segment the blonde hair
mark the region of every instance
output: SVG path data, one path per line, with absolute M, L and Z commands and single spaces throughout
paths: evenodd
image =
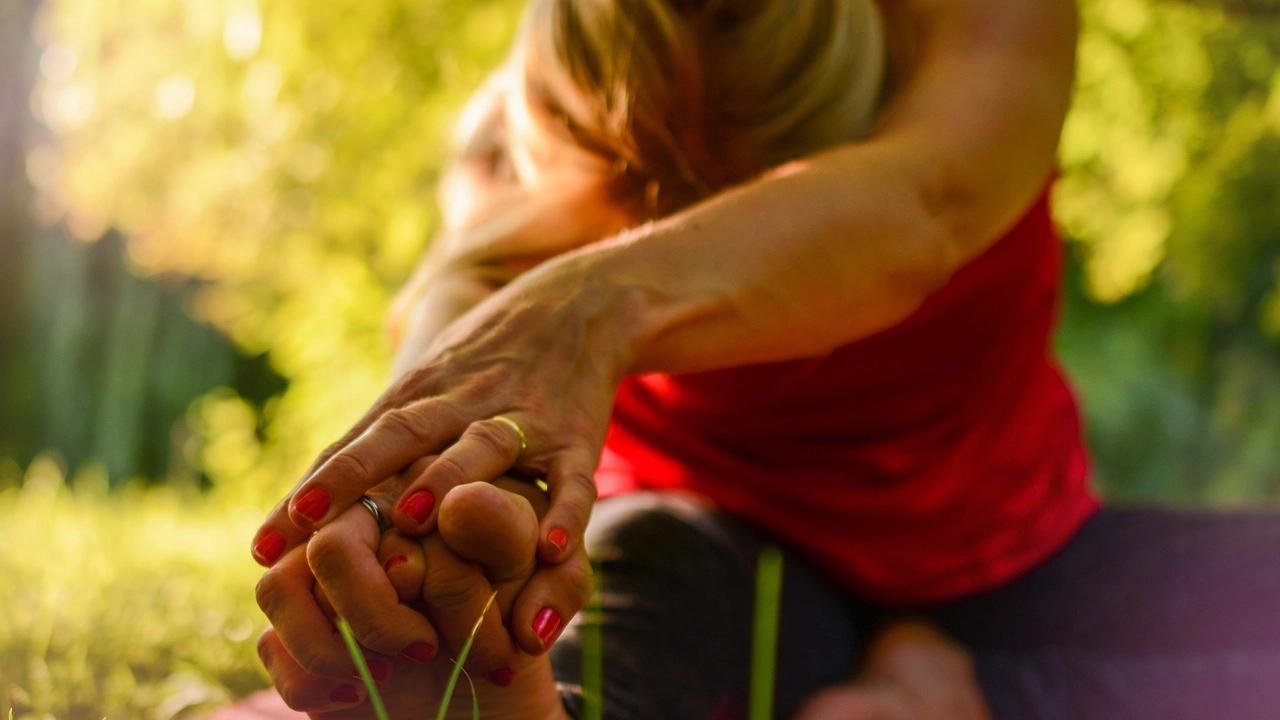
M 557 134 L 598 155 L 616 176 L 612 182 L 616 199 L 642 216 L 654 217 L 670 213 L 715 191 L 822 148 L 857 140 L 869 132 L 877 111 L 886 62 L 883 21 L 873 0 L 533 0 L 507 68 L 511 81 L 507 107 L 508 120 Z

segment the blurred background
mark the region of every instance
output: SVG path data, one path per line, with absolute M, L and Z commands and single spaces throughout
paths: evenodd
M 391 350 L 383 326 L 388 301 L 422 252 L 437 221 L 432 192 L 451 125 L 464 98 L 500 59 L 519 17 L 517 0 L 112 0 L 0 0 L 0 712 L 20 718 L 186 717 L 267 684 L 252 647 L 263 622 L 251 597 L 258 572 L 246 550 L 256 523 L 317 452 L 349 426 L 380 391 Z M 1115 501 L 1222 505 L 1273 504 L 1280 489 L 1280 0 L 1084 0 L 1077 100 L 1065 128 L 1056 206 L 1072 256 L 1059 348 L 1084 400 L 1099 484 Z

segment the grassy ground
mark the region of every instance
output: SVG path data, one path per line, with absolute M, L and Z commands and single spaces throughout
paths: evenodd
M 255 653 L 256 637 L 267 624 L 253 599 L 253 587 L 262 570 L 248 556 L 249 540 L 265 513 L 257 503 L 235 499 L 232 492 L 205 494 L 179 488 L 107 490 L 105 481 L 87 474 L 67 483 L 54 463 L 39 459 L 23 474 L 0 461 L 0 720 L 50 720 L 166 720 L 195 717 L 270 684 Z M 782 558 L 770 550 L 771 572 L 761 572 L 755 638 L 773 639 Z M 773 649 L 765 644 L 754 654 L 753 717 L 770 717 Z M 583 679 L 590 698 L 599 696 L 601 655 L 598 637 L 584 628 L 584 668 L 595 670 Z M 599 704 L 589 701 L 588 717 L 598 717 Z
M 0 718 L 41 720 L 164 719 L 188 717 L 268 684 L 254 651 L 256 636 L 266 624 L 253 599 L 253 586 L 260 572 L 247 553 L 249 538 L 262 516 L 261 509 L 173 489 L 106 493 L 103 483 L 81 478 L 70 491 L 52 463 L 37 461 L 19 484 L 15 469 L 0 473 L 0 575 Z

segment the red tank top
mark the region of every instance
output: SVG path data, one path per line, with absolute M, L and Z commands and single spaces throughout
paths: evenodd
M 638 489 L 679 489 L 701 494 L 728 512 L 756 524 L 807 559 L 839 587 L 860 597 L 883 602 L 914 604 L 945 600 L 1002 584 L 1044 560 L 1066 542 L 1099 505 L 1091 491 L 1076 402 L 1049 348 L 1058 308 L 1062 247 L 1043 196 L 1020 222 L 899 325 L 821 357 L 682 375 L 651 374 L 627 379 L 620 389 L 597 481 L 602 497 Z

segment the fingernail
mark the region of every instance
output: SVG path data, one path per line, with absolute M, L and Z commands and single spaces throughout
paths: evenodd
M 435 656 L 437 651 L 435 647 L 425 642 L 415 642 L 401 651 L 401 655 L 416 662 L 426 663 L 431 661 Z
M 253 553 L 256 559 L 260 564 L 269 567 L 275 563 L 286 546 L 286 539 L 279 533 L 275 531 L 267 531 L 257 539 L 253 547 Z
M 390 667 L 388 664 L 376 659 L 366 659 L 366 665 L 372 678 L 376 683 L 380 683 L 386 680 L 390 673 Z M 361 679 L 358 669 L 353 675 L 353 679 L 357 680 Z
M 562 551 L 565 549 L 568 541 L 568 535 L 567 531 L 559 527 L 551 529 L 547 536 L 548 541 Z
M 426 522 L 434 506 L 435 498 L 429 490 L 419 489 L 403 500 L 398 506 L 400 510 L 411 517 L 419 524 Z
M 356 703 L 359 699 L 359 695 L 355 687 L 351 686 L 340 686 L 331 693 L 330 698 L 330 702 L 343 703 Z
M 503 668 L 487 674 L 484 677 L 498 687 L 507 687 L 511 685 L 514 679 L 514 670 Z
M 541 642 L 544 648 L 548 647 L 550 643 L 561 623 L 561 617 L 554 609 L 547 607 L 539 611 L 532 624 L 533 631 Z
M 302 516 L 314 522 L 318 522 L 326 513 L 330 505 L 330 497 L 324 489 L 317 487 L 312 487 L 295 500 L 294 509 Z
M 395 555 L 387 560 L 384 566 L 385 571 L 389 571 L 394 567 L 402 563 L 407 562 L 407 557 L 403 555 Z

